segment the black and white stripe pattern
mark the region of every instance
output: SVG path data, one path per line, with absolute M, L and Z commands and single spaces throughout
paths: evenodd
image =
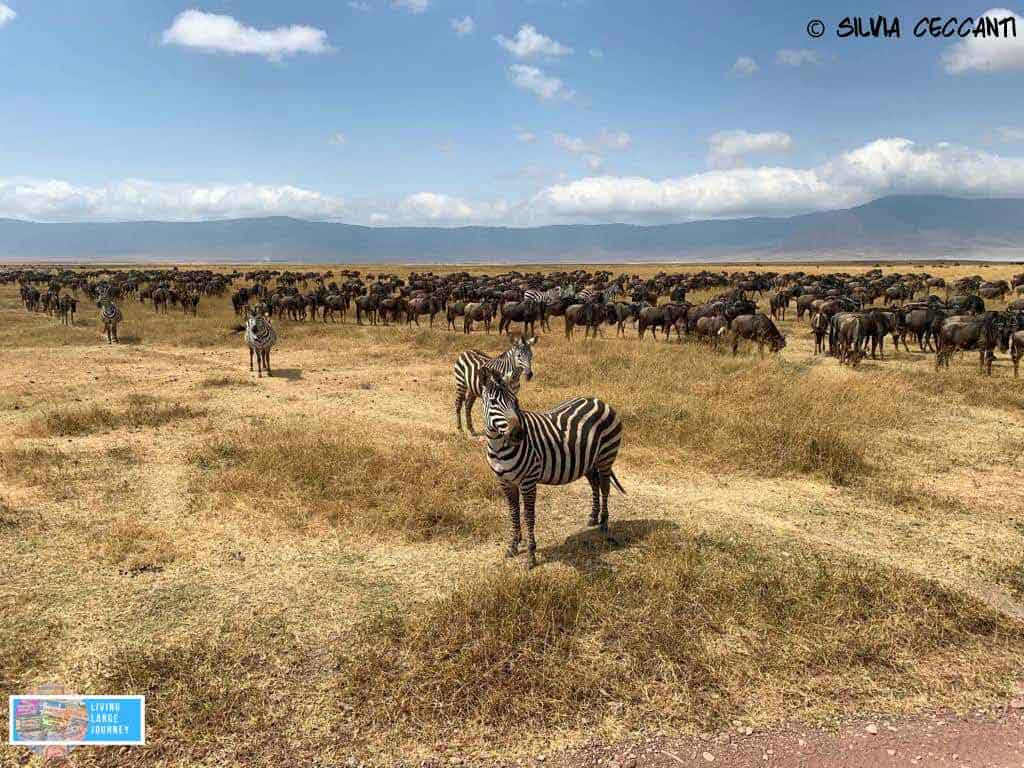
M 270 351 L 277 341 L 277 334 L 265 313 L 257 309 L 249 310 L 245 326 L 245 340 L 250 352 L 250 371 L 253 371 L 253 358 L 255 353 L 257 364 L 258 377 L 261 377 L 264 367 L 269 377 L 271 375 L 270 358 Z
M 101 308 L 100 317 L 103 324 L 104 331 L 107 337 L 108 344 L 115 343 L 119 343 L 117 328 L 118 324 L 123 320 L 123 316 L 120 310 L 113 301 L 105 297 L 105 292 L 99 302 L 100 310 Z
M 586 476 L 592 488 L 592 509 L 588 524 L 598 525 L 606 535 L 608 531 L 608 498 L 611 483 L 624 492 L 612 469 L 621 443 L 622 429 L 620 419 L 610 406 L 597 398 L 579 397 L 563 402 L 547 412 L 522 411 L 515 393 L 507 381 L 489 371 L 484 374 L 483 399 L 488 461 L 505 493 L 509 508 L 512 530 L 509 556 L 516 556 L 521 542 L 520 496 L 527 527 L 528 564 L 531 568 L 536 564 L 534 535 L 536 488 L 537 484 L 562 485 Z
M 491 371 L 507 381 L 514 392 L 518 392 L 520 387 L 520 378 L 524 373 L 528 381 L 532 378 L 533 345 L 536 341 L 536 337 L 525 339 L 518 336 L 507 351 L 495 359 L 477 350 L 469 350 L 462 353 L 456 361 L 454 370 L 456 386 L 455 408 L 458 430 L 462 431 L 461 415 L 463 403 L 465 403 L 466 421 L 470 434 L 476 435 L 471 419 L 471 411 L 475 400 L 481 396 L 483 384 L 483 370 Z
M 562 287 L 556 287 L 546 291 L 542 291 L 537 289 L 529 289 L 524 294 L 524 302 L 531 302 L 548 307 L 557 305 L 564 295 Z

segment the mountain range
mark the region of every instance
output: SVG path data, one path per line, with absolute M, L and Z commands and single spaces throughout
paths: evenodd
M 152 261 L 200 262 L 407 263 L 702 261 L 807 261 L 895 259 L 1024 260 L 1024 199 L 968 199 L 933 196 L 889 196 L 852 208 L 781 218 L 746 218 L 645 226 L 624 224 L 560 225 L 525 228 L 495 227 L 372 227 L 278 217 L 188 222 L 45 223 L 0 218 L 0 259 L 5 262 Z

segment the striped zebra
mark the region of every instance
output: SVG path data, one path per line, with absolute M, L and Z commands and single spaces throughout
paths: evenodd
M 522 411 L 509 379 L 486 369 L 483 373 L 484 385 L 482 393 L 488 461 L 503 489 L 508 503 L 512 530 L 508 557 L 517 556 L 521 542 L 520 495 L 526 520 L 529 569 L 536 565 L 536 544 L 534 535 L 536 485 L 564 485 L 586 476 L 592 488 L 592 508 L 588 523 L 608 535 L 608 498 L 612 482 L 620 492 L 625 493 L 612 468 L 621 443 L 622 429 L 618 414 L 608 405 L 597 398 L 579 397 L 568 400 L 545 412 Z
M 465 402 L 466 424 L 471 435 L 476 436 L 471 419 L 472 406 L 477 398 L 481 397 L 483 371 L 492 371 L 503 377 L 508 377 L 509 385 L 516 393 L 520 387 L 520 377 L 525 374 L 527 381 L 532 378 L 533 346 L 536 342 L 536 337 L 527 338 L 516 337 L 507 351 L 497 358 L 493 358 L 481 352 L 474 350 L 464 351 L 457 359 L 454 369 L 456 385 L 455 410 L 458 429 L 462 431 L 462 407 Z
M 616 283 L 602 290 L 597 288 L 587 287 L 578 292 L 575 297 L 576 302 L 580 304 L 608 304 L 612 303 L 624 293 L 620 284 Z
M 100 316 L 107 339 L 108 344 L 115 343 L 119 343 L 117 328 L 118 324 L 124 319 L 121 311 L 112 300 L 108 298 L 104 291 L 99 301 L 98 305 L 101 311 Z
M 548 307 L 555 305 L 563 298 L 563 289 L 560 287 L 555 287 L 546 291 L 542 291 L 538 289 L 530 289 L 524 292 L 523 302 L 531 302 Z
M 257 365 L 258 377 L 262 377 L 262 372 L 265 367 L 268 376 L 272 376 L 270 362 L 270 351 L 277 340 L 277 334 L 266 314 L 258 309 L 251 309 L 248 313 L 245 325 L 245 341 L 249 348 L 250 358 L 250 371 L 253 372 L 253 358 L 255 353 Z

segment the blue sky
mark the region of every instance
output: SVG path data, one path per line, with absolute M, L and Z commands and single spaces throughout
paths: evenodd
M 1024 19 L 1019 18 L 1017 39 L 915 39 L 911 29 L 921 16 L 1005 16 L 1022 11 L 944 2 L 878 4 L 869 13 L 901 17 L 902 39 L 837 39 L 839 19 L 856 12 L 847 3 L 629 2 L 574 0 L 333 0 L 173 2 L 169 0 L 0 0 L 0 66 L 6 76 L 0 104 L 0 216 L 52 221 L 218 218 L 277 214 L 383 225 L 533 224 L 614 221 L 642 223 L 753 215 L 781 215 L 846 206 L 897 191 L 980 196 L 1024 195 Z M 825 36 L 814 40 L 805 30 L 813 17 L 826 22 Z

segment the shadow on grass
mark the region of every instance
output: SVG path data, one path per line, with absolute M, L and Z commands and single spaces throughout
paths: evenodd
M 272 371 L 272 377 L 284 379 L 290 381 L 302 380 L 302 370 L 297 368 L 274 368 Z
M 610 569 L 609 565 L 603 561 L 603 557 L 607 552 L 624 550 L 641 544 L 645 539 L 658 532 L 679 530 L 679 524 L 668 520 L 654 520 L 633 519 L 629 520 L 610 520 L 609 525 L 610 540 L 595 527 L 589 527 L 567 537 L 562 543 L 538 549 L 539 566 L 549 562 L 562 562 L 584 573 Z

